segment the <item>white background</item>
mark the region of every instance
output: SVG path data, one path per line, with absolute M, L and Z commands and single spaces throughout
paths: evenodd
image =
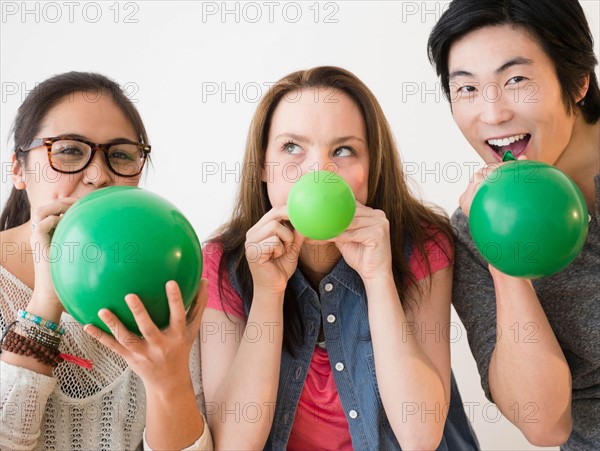
M 415 190 L 425 201 L 435 203 L 452 213 L 474 167 L 481 162 L 458 131 L 426 54 L 427 35 L 449 2 L 432 1 L 270 2 L 56 2 L 2 2 L 0 79 L 2 90 L 0 122 L 2 184 L 0 200 L 3 206 L 10 187 L 10 128 L 17 109 L 29 90 L 50 75 L 73 70 L 102 72 L 119 82 L 139 108 L 151 138 L 153 166 L 142 185 L 176 203 L 191 221 L 202 241 L 229 217 L 238 180 L 247 129 L 260 95 L 266 93 L 270 84 L 290 72 L 318 65 L 339 65 L 352 71 L 370 87 L 381 103 L 396 136 L 407 172 L 412 174 Z M 476 367 L 469 351 L 465 332 L 453 332 L 453 368 L 483 449 L 534 449 L 482 394 Z M 600 10 L 598 0 L 581 0 L 593 30 L 598 55 Z

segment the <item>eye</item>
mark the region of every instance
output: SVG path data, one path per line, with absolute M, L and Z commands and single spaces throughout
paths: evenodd
M 527 80 L 527 78 L 522 76 L 515 76 L 508 80 L 509 81 L 505 84 L 507 85 L 511 85 L 513 86 L 518 84 L 522 81 Z
M 83 150 L 75 146 L 66 146 L 59 149 L 58 148 L 58 152 L 53 152 L 54 154 L 58 153 L 63 155 L 74 156 L 78 156 L 83 155 Z
M 336 157 L 343 157 L 352 156 L 356 154 L 356 153 L 353 148 L 346 146 L 336 148 L 333 154 Z
M 457 91 L 457 93 L 470 93 L 475 92 L 476 89 L 475 86 L 469 85 L 464 85 L 460 87 L 459 87 Z
M 121 151 L 115 151 L 110 154 L 110 158 L 112 159 L 119 160 L 126 160 L 130 161 L 133 159 L 131 155 L 125 152 Z
M 291 141 L 288 141 L 282 146 L 282 150 L 290 154 L 299 154 L 302 150 L 300 146 L 299 146 L 295 143 Z

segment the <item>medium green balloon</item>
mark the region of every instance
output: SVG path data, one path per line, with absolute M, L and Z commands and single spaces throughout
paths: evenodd
M 130 293 L 138 294 L 150 316 L 159 328 L 165 328 L 169 322 L 169 309 L 164 284 L 171 279 L 179 284 L 186 309 L 192 304 L 199 287 L 202 269 L 201 246 L 193 227 L 174 205 L 157 195 L 139 188 L 118 186 L 98 190 L 84 197 L 71 207 L 60 221 L 53 235 L 50 251 L 50 267 L 53 284 L 60 300 L 69 314 L 82 324 L 91 323 L 108 332 L 108 328 L 97 316 L 99 309 L 106 308 L 114 312 L 129 330 L 140 335 L 136 322 L 123 298 Z
M 505 274 L 525 278 L 538 278 L 552 275 L 567 267 L 578 255 L 586 240 L 588 229 L 588 213 L 585 201 L 579 189 L 569 177 L 554 167 L 544 163 L 526 160 L 508 162 L 489 174 L 474 196 L 470 211 L 469 224 L 472 236 L 478 250 L 490 264 Z
M 335 237 L 342 233 L 350 224 L 355 214 L 356 202 L 352 190 L 342 177 L 332 172 L 323 170 L 306 173 L 292 187 L 288 195 L 287 204 L 290 221 L 295 229 L 308 238 L 315 240 L 327 240 Z

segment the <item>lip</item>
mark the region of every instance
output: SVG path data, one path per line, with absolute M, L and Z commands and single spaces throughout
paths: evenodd
M 511 134 L 506 134 L 501 136 L 485 138 L 484 143 L 486 147 L 487 147 L 492 154 L 494 158 L 497 162 L 502 162 L 502 156 L 496 151 L 494 147 L 489 144 L 488 145 L 488 141 L 492 139 L 502 139 L 523 134 L 528 135 L 528 138 L 522 138 L 528 140 L 526 147 L 520 152 L 514 156 L 517 158 L 522 155 L 526 155 L 529 150 L 530 144 L 532 139 L 532 135 L 527 132 L 521 132 L 517 133 Z
M 514 136 L 520 135 L 522 134 L 529 135 L 531 134 L 525 131 L 520 131 L 522 132 L 517 132 L 503 135 L 488 137 L 489 138 L 484 138 L 484 140 L 486 143 L 487 145 L 487 141 L 494 139 L 501 139 L 508 138 Z

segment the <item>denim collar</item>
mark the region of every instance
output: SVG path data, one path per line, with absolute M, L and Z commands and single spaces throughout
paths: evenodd
M 340 258 L 331 272 L 322 279 L 319 286 L 319 291 L 323 293 L 325 284 L 335 281 L 339 283 L 358 296 L 365 296 L 365 291 L 363 281 L 357 272 L 348 265 L 343 258 Z M 297 267 L 294 273 L 288 283 L 293 295 L 299 299 L 306 289 L 312 288 L 300 269 Z

